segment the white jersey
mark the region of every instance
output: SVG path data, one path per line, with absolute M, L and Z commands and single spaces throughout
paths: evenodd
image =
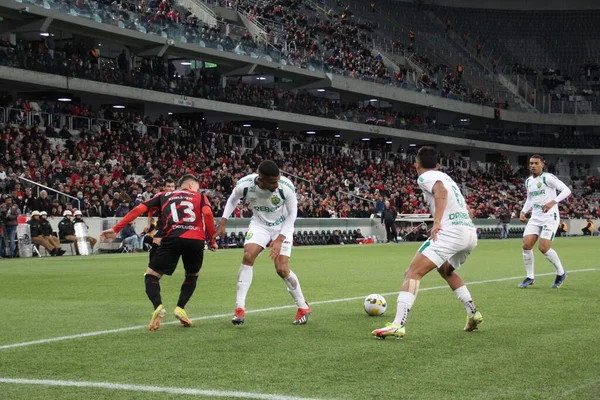
M 544 221 L 549 220 L 553 220 L 558 221 L 560 217 L 558 203 L 568 197 L 571 193 L 570 189 L 554 175 L 549 173 L 543 173 L 536 177 L 532 176 L 526 179 L 525 186 L 527 193 L 527 199 L 522 212 L 525 213 L 532 209 L 531 219 Z M 553 200 L 557 202 L 557 204 L 546 213 L 543 212 L 542 207 Z M 560 193 L 557 197 L 557 189 Z
M 297 200 L 295 187 L 291 181 L 285 177 L 281 177 L 279 181 L 279 187 L 273 192 L 266 190 L 260 189 L 257 184 L 258 174 L 255 173 L 241 178 L 237 183 L 227 202 L 223 215 L 224 218 L 229 218 L 240 200 L 244 199 L 248 202 L 253 213 L 252 221 L 277 230 L 285 234 L 293 229 L 297 214 Z
M 446 207 L 441 222 L 442 231 L 447 230 L 454 230 L 461 228 L 475 229 L 472 221 L 469 215 L 465 200 L 455 181 L 446 174 L 437 170 L 431 170 L 420 175 L 417 181 L 419 186 L 423 190 L 424 197 L 432 214 L 435 215 L 435 202 L 432 190 L 436 182 L 441 181 L 448 193 Z

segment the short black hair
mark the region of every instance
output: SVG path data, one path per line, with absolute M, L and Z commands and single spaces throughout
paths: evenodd
M 261 175 L 268 177 L 276 177 L 280 176 L 280 171 L 278 167 L 274 161 L 270 160 L 265 160 L 260 163 L 258 167 L 258 173 Z
M 200 183 L 199 182 L 198 178 L 191 174 L 185 174 L 179 179 L 177 183 L 177 187 L 182 187 L 187 181 L 192 180 L 196 182 L 196 183 Z
M 545 161 L 544 157 L 538 154 L 535 154 L 531 156 L 530 159 L 535 158 L 540 160 L 545 163 Z
M 417 153 L 417 157 L 422 167 L 426 169 L 433 169 L 437 167 L 437 151 L 434 147 L 428 146 L 422 146 Z
M 167 178 L 166 180 L 165 178 L 164 185 L 167 186 L 165 185 L 171 183 L 175 183 L 175 181 L 173 179 L 169 178 Z

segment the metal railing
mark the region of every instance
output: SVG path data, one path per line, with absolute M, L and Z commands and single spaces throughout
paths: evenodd
M 37 195 L 39 198 L 40 194 L 40 187 L 44 190 L 49 191 L 48 190 L 58 194 L 72 199 L 77 201 L 78 205 L 77 209 L 81 211 L 81 202 L 78 198 L 59 191 L 51 188 L 42 184 L 36 182 L 22 177 L 18 177 L 18 180 L 19 179 L 30 184 L 32 184 L 36 186 L 37 190 Z M 57 198 L 58 200 L 58 195 Z

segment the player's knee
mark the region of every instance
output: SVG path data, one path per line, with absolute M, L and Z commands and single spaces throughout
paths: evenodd
M 526 242 L 523 242 L 522 247 L 523 250 L 531 250 L 533 248 L 533 244 L 530 244 Z
M 243 261 L 242 261 L 244 265 L 247 265 L 252 266 L 254 263 L 256 257 L 257 256 L 250 251 L 246 250 L 244 250 Z
M 539 243 L 538 247 L 541 252 L 545 254 L 545 253 L 549 251 L 551 247 L 550 244 L 546 243 Z

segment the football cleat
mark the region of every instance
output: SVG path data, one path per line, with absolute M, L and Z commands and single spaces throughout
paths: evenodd
M 477 310 L 474 315 L 471 316 L 467 316 L 467 322 L 464 328 L 465 331 L 470 332 L 477 330 L 479 325 L 483 322 L 483 318 L 481 313 Z
M 310 315 L 312 311 L 310 307 L 307 302 L 307 304 L 308 308 L 298 308 L 297 313 L 293 322 L 294 325 L 302 325 L 306 324 Z
M 240 325 L 244 323 L 245 319 L 245 310 L 242 308 L 236 308 L 232 322 L 235 325 Z
M 522 288 L 526 288 L 529 286 L 534 284 L 534 279 L 533 279 L 526 277 L 523 282 L 518 285 L 518 287 Z
M 405 335 L 405 326 L 401 326 L 391 323 L 387 323 L 384 328 L 376 329 L 372 331 L 372 335 L 380 339 L 385 339 L 388 337 L 393 337 L 397 339 L 402 339 Z
M 567 272 L 565 271 L 563 275 L 557 275 L 555 281 L 555 282 L 552 287 L 553 288 L 560 288 L 564 282 L 567 276 Z
M 176 308 L 174 312 L 175 317 L 178 319 L 183 327 L 191 327 L 193 323 L 192 322 L 188 317 L 187 314 L 183 308 L 177 307 Z
M 162 319 L 166 314 L 166 310 L 162 304 L 161 304 L 154 310 L 150 324 L 148 326 L 148 330 L 153 331 L 157 330 L 160 328 L 160 324 Z

